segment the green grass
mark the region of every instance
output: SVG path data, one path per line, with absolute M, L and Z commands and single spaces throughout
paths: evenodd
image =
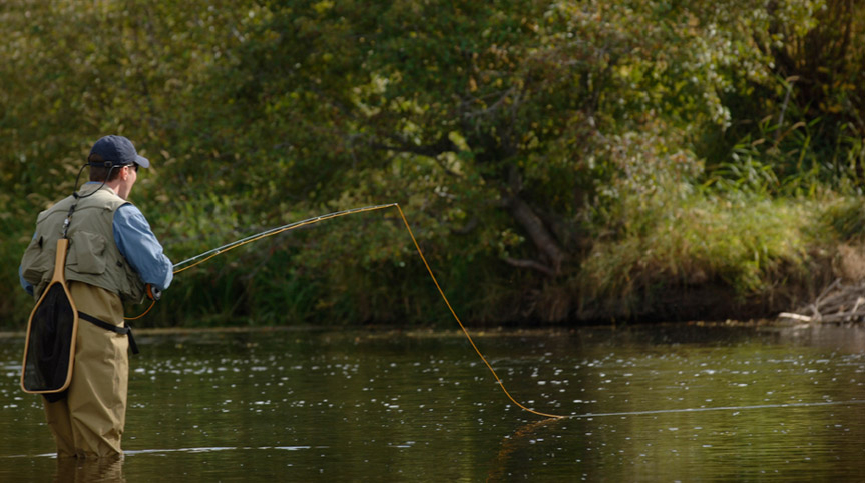
M 662 299 L 660 295 L 707 285 L 722 287 L 740 299 L 770 300 L 793 288 L 821 282 L 814 274 L 832 256 L 838 243 L 862 236 L 864 211 L 858 199 L 830 195 L 820 199 L 772 199 L 762 196 L 726 198 L 699 192 L 676 204 L 637 204 L 623 211 L 617 230 L 598 238 L 584 259 L 569 266 L 561 277 L 539 282 L 540 275 L 527 271 L 513 271 L 492 252 L 467 258 L 452 257 L 445 261 L 434 255 L 429 260 L 457 313 L 467 322 L 488 325 L 519 321 L 524 315 L 541 322 L 572 322 L 580 307 L 592 306 L 595 314 L 634 315 Z M 195 326 L 312 324 L 347 325 L 381 321 L 406 325 L 451 324 L 451 320 L 421 263 L 410 257 L 399 265 L 389 256 L 362 264 L 343 258 L 308 260 L 309 249 L 327 251 L 324 239 L 340 235 L 319 231 L 232 252 L 177 276 L 157 308 L 135 326 Z M 0 328 L 22 330 L 33 302 L 18 285 L 17 268 L 32 227 L 29 223 L 6 216 L 7 237 L 0 248 L 0 259 L 6 268 L 0 275 L 0 283 L 10 295 L 0 300 Z M 171 236 L 190 253 L 212 247 L 185 246 L 182 242 L 200 237 L 213 245 L 222 241 L 202 227 L 186 228 L 187 232 Z M 144 306 L 129 307 L 126 315 L 138 315 Z M 429 253 L 446 253 L 447 247 L 441 244 Z M 171 226 L 156 216 L 153 226 Z
M 649 216 L 652 223 L 642 222 L 640 231 L 597 242 L 582 266 L 578 278 L 583 303 L 619 304 L 628 313 L 662 291 L 680 290 L 684 287 L 711 284 L 729 287 L 741 299 L 752 297 L 771 298 L 780 281 L 806 278 L 814 258 L 815 248 L 833 244 L 826 232 L 814 228 L 821 224 L 821 207 L 817 202 L 786 199 L 775 200 L 758 197 L 733 201 L 711 197 L 698 198 Z

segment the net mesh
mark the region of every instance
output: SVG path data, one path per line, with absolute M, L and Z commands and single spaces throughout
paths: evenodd
M 61 283 L 53 283 L 33 313 L 30 325 L 30 330 L 22 381 L 25 389 L 34 392 L 42 392 L 57 391 L 64 386 L 69 372 L 70 352 L 74 327 L 75 313 Z

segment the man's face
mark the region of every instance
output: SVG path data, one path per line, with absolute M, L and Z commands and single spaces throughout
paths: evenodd
M 137 170 L 138 166 L 134 164 L 130 165 L 122 166 L 119 179 L 120 181 L 117 192 L 119 197 L 125 200 L 127 199 L 131 191 L 132 187 L 137 179 Z

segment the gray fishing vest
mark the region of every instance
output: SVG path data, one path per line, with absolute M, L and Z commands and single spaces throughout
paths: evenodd
M 140 277 L 121 254 L 115 244 L 113 232 L 113 219 L 115 210 L 128 202 L 117 196 L 110 188 L 94 184 L 86 184 L 79 191 L 80 196 L 84 196 L 95 191 L 92 195 L 79 199 L 71 217 L 67 236 L 70 240 L 65 273 L 66 280 L 82 282 L 102 288 L 119 295 L 123 301 L 139 303 L 144 299 L 145 289 Z M 22 277 L 34 286 L 34 295 L 38 298 L 52 278 L 54 267 L 56 244 L 63 234 L 63 223 L 76 200 L 71 195 L 38 215 L 36 227 L 36 235 L 25 251 L 22 261 Z

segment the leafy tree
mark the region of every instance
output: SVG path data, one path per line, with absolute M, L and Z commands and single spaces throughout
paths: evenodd
M 154 163 L 134 195 L 176 260 L 261 229 L 329 211 L 396 201 L 404 207 L 425 250 L 455 288 L 456 302 L 478 318 L 529 317 L 564 321 L 597 296 L 615 303 L 624 290 L 652 292 L 701 278 L 652 271 L 648 254 L 615 269 L 628 280 L 617 282 L 591 271 L 629 247 L 644 247 L 677 220 L 703 218 L 688 211 L 721 197 L 728 200 L 859 189 L 863 158 L 862 51 L 863 7 L 850 0 L 755 3 L 743 0 L 673 2 L 425 1 L 392 0 L 380 2 L 213 0 L 41 3 L 16 0 L 0 5 L 1 63 L 0 173 L 2 220 L 15 234 L 2 253 L 12 266 L 29 235 L 34 212 L 73 187 L 74 178 L 93 139 L 111 131 L 129 136 Z M 194 313 L 219 312 L 276 320 L 291 298 L 297 319 L 422 320 L 438 295 L 416 282 L 422 268 L 395 212 L 353 218 L 292 235 L 189 274 L 180 302 Z M 735 239 L 723 268 L 697 261 L 692 268 L 745 291 L 762 291 L 758 270 L 769 275 L 785 251 L 754 267 L 742 246 L 776 254 L 766 241 Z M 706 251 L 670 251 L 700 261 Z M 602 279 L 609 290 L 590 287 Z

